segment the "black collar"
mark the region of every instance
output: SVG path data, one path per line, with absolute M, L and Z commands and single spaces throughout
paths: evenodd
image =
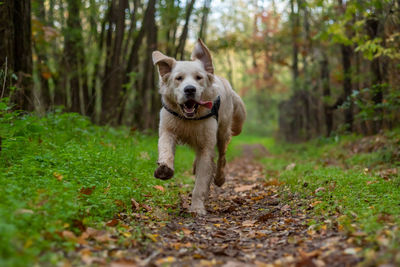
M 213 103 L 212 109 L 211 110 L 208 114 L 201 117 L 195 118 L 188 118 L 178 113 L 171 109 L 165 104 L 163 100 L 162 101 L 162 105 L 168 112 L 182 120 L 201 120 L 209 118 L 213 116 L 215 116 L 215 118 L 217 121 L 218 123 L 218 113 L 220 106 L 220 96 L 218 96 L 216 100 Z

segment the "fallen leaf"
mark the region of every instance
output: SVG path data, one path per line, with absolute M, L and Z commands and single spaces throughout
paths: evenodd
M 65 231 L 62 231 L 62 235 L 64 238 L 72 241 L 76 241 L 77 239 L 76 235 L 72 232 L 67 230 L 63 230 Z
M 33 210 L 27 209 L 19 209 L 15 211 L 15 214 L 33 214 L 34 212 Z
M 183 227 L 182 229 L 181 229 L 186 236 L 190 235 L 192 232 L 192 231 L 188 229 Z
M 156 234 L 146 234 L 146 236 L 154 242 L 155 242 L 155 243 L 159 241 L 157 239 L 158 235 Z
M 114 226 L 118 225 L 119 221 L 117 219 L 113 219 L 109 221 L 106 223 L 106 226 L 114 227 Z
M 252 227 L 256 221 L 257 220 L 245 220 L 247 221 L 243 221 L 242 224 L 243 227 Z
M 171 263 L 175 262 L 177 260 L 173 257 L 171 256 L 167 256 L 169 257 L 159 259 L 155 261 L 155 262 L 157 266 Z
M 162 192 L 165 192 L 165 190 L 163 186 L 159 185 L 155 185 L 154 188 Z
M 326 191 L 325 187 L 321 187 L 317 188 L 314 192 L 315 193 L 323 192 Z
M 257 184 L 254 184 L 250 185 L 242 185 L 235 188 L 234 191 L 238 193 L 239 192 L 249 191 L 250 190 L 257 186 Z
M 138 266 L 134 261 L 124 260 L 117 260 L 119 261 L 115 261 L 110 263 L 110 267 L 134 267 Z
M 87 195 L 91 195 L 96 187 L 97 186 L 94 186 L 90 187 L 82 187 L 79 192 L 82 194 Z
M 139 210 L 140 208 L 140 206 L 138 202 L 133 198 L 131 198 L 131 203 L 132 211 L 134 212 Z
M 292 171 L 296 166 L 296 164 L 294 163 L 290 163 L 292 164 L 287 165 L 285 169 L 287 171 Z
M 63 180 L 63 176 L 57 172 L 54 172 L 53 175 L 58 181 L 62 181 Z

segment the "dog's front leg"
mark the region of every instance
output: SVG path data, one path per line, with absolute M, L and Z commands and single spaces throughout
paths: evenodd
M 205 200 L 208 198 L 210 183 L 215 171 L 214 155 L 214 151 L 213 147 L 208 149 L 203 149 L 197 152 L 195 164 L 196 164 L 196 174 L 194 190 L 193 189 L 192 198 L 191 211 L 198 214 L 202 215 L 206 215 L 206 212 L 204 204 Z
M 176 141 L 175 136 L 168 132 L 164 132 L 160 134 L 158 145 L 158 151 L 159 153 L 158 162 L 159 167 L 155 170 L 154 175 L 155 177 L 160 179 L 165 180 L 172 178 L 174 171 L 174 157 L 175 153 Z

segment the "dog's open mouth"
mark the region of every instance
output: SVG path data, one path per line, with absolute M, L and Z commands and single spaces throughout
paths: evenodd
M 195 100 L 189 100 L 182 104 L 181 107 L 182 109 L 185 115 L 185 116 L 189 117 L 193 117 L 196 113 L 197 110 L 199 106 L 199 102 L 198 104 Z
M 213 104 L 212 103 L 211 101 L 200 101 L 198 102 L 192 99 L 191 99 L 180 105 L 186 117 L 194 117 L 196 113 L 199 106 L 203 106 L 207 108 L 207 109 L 211 109 Z

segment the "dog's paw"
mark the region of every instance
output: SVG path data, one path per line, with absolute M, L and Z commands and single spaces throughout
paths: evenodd
M 219 177 L 218 179 L 214 179 L 214 184 L 219 187 L 221 187 L 225 182 L 225 177 Z
M 172 169 L 165 165 L 161 165 L 155 170 L 154 175 L 154 177 L 163 180 L 167 180 L 172 178 L 174 174 L 174 171 Z
M 189 208 L 189 212 L 193 213 L 197 215 L 201 215 L 202 216 L 207 215 L 207 212 L 204 207 L 196 207 L 192 206 Z
M 214 184 L 219 187 L 221 187 L 225 182 L 225 177 L 224 173 L 220 173 L 221 172 L 217 173 L 217 174 L 214 179 Z

